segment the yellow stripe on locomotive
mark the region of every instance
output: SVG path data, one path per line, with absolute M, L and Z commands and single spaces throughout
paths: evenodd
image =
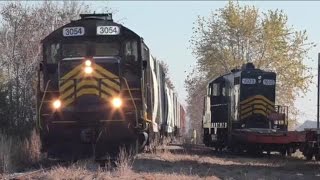
M 265 97 L 261 95 L 255 95 L 240 102 L 240 119 L 244 119 L 254 114 L 259 114 L 264 116 L 268 116 L 270 113 L 275 112 L 275 103 L 271 101 Z
M 75 99 L 84 95 L 94 95 L 99 96 L 104 99 L 109 99 L 113 97 L 118 97 L 120 92 L 120 81 L 119 77 L 106 69 L 97 64 L 94 64 L 88 60 L 84 62 L 85 66 L 81 64 L 77 66 L 64 75 L 59 82 L 59 86 L 60 98 L 63 104 L 63 106 L 67 106 L 74 102 Z M 115 104 L 119 104 L 118 102 Z

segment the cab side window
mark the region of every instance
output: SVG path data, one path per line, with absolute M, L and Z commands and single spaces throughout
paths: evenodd
M 149 51 L 148 47 L 144 44 L 143 45 L 143 60 L 145 60 L 149 61 Z
M 38 78 L 39 82 L 39 90 L 42 92 L 44 92 L 44 88 L 45 90 L 44 84 L 45 80 L 44 79 L 44 75 L 43 71 L 40 71 L 38 75 L 39 75 L 39 80 Z
M 225 91 L 227 90 L 224 86 L 222 89 L 222 96 L 227 96 L 227 92 Z
M 207 94 L 208 96 L 212 96 L 212 85 L 210 84 L 207 90 Z
M 138 60 L 138 56 L 137 43 L 136 41 L 128 41 L 127 43 L 126 41 L 125 48 L 125 56 L 127 60 L 136 61 Z
M 56 64 L 58 62 L 60 55 L 60 44 L 58 43 L 50 43 L 52 44 L 48 44 L 45 46 L 45 50 L 46 60 L 47 64 Z
M 216 83 L 215 82 L 212 86 L 212 95 L 215 96 L 220 96 L 220 84 Z

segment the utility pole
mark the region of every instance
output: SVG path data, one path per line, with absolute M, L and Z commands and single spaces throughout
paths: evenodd
M 319 94 L 320 86 L 319 88 L 320 84 L 320 53 L 318 53 L 318 87 L 317 91 L 318 89 L 317 104 L 317 128 L 319 131 Z

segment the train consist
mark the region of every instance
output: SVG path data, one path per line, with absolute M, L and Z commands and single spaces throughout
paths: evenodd
M 81 19 L 73 21 L 56 30 L 43 39 L 43 60 L 40 64 L 38 75 L 37 112 L 37 126 L 39 130 L 42 144 L 42 151 L 47 153 L 49 157 L 60 159 L 76 159 L 89 156 L 93 156 L 100 160 L 117 151 L 120 146 L 124 146 L 136 153 L 142 150 L 145 146 L 159 142 L 161 138 L 179 136 L 185 125 L 185 114 L 183 106 L 179 103 L 177 94 L 167 84 L 163 66 L 151 56 L 149 49 L 140 36 L 131 30 L 113 21 L 111 14 L 81 14 Z
M 206 146 L 215 147 L 216 150 L 221 150 L 225 148 L 235 152 L 247 152 L 251 154 L 260 154 L 264 151 L 270 153 L 270 151 L 277 151 L 284 155 L 289 155 L 299 148 L 309 160 L 314 156 L 320 160 L 319 141 L 319 136 L 316 130 L 310 130 L 301 132 L 293 131 L 288 131 L 288 107 L 275 105 L 276 89 L 276 73 L 270 72 L 255 68 L 252 63 L 247 63 L 240 69 L 235 69 L 231 72 L 214 79 L 209 82 L 207 86 L 207 94 L 205 98 L 203 120 L 203 141 Z

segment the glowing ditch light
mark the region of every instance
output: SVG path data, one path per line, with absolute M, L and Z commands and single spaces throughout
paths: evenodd
M 88 66 L 84 68 L 84 72 L 87 74 L 91 74 L 93 72 L 93 68 L 89 66 Z
M 61 106 L 61 101 L 59 99 L 54 101 L 53 102 L 52 104 L 54 109 L 59 109 Z
M 122 104 L 122 102 L 121 98 L 117 97 L 116 97 L 112 99 L 112 103 L 113 107 L 118 108 L 120 108 Z

